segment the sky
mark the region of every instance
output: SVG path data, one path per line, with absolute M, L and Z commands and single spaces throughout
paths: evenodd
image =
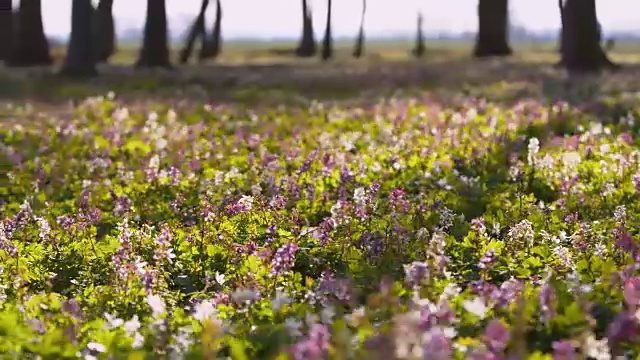
M 424 28 L 426 32 L 435 33 L 474 31 L 477 25 L 476 0 L 368 0 L 366 31 L 371 36 L 415 32 L 416 12 L 422 10 L 424 17 Z M 296 37 L 300 35 L 301 21 L 301 0 L 222 0 L 223 12 L 223 37 Z M 534 31 L 558 29 L 560 25 L 557 0 L 510 0 L 512 20 Z M 640 5 L 637 0 L 599 0 L 598 5 L 598 15 L 604 31 L 639 29 Z M 333 0 L 333 31 L 336 36 L 356 36 L 362 4 L 362 0 Z M 71 0 L 46 0 L 42 2 L 45 31 L 52 36 L 66 36 L 70 29 Z M 114 14 L 118 31 L 130 28 L 139 28 L 143 26 L 146 7 L 146 0 L 114 0 Z M 201 0 L 166 0 L 170 31 L 181 33 L 186 25 L 197 13 Z M 325 20 L 326 0 L 309 0 L 313 9 L 316 33 L 321 35 Z M 208 23 L 213 24 L 214 6 L 209 6 Z M 252 10 L 245 14 L 246 9 Z

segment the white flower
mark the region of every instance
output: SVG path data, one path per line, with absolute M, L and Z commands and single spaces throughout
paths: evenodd
M 218 284 L 222 286 L 226 282 L 224 274 L 220 274 L 219 272 L 216 272 L 215 279 Z
M 364 187 L 360 187 L 355 189 L 353 197 L 354 197 L 354 201 L 356 204 L 360 206 L 364 206 L 366 202 L 366 193 Z
M 250 289 L 236 289 L 231 295 L 231 296 L 235 302 L 240 303 L 255 301 L 259 299 L 259 294 L 257 291 Z
M 95 342 L 91 342 L 87 344 L 87 348 L 90 350 L 95 351 L 100 353 L 104 353 L 106 350 L 106 349 L 105 345 Z
M 243 195 L 239 201 L 237 202 L 240 204 L 246 209 L 244 210 L 251 210 L 253 204 L 254 198 L 253 196 L 249 196 Z
M 318 316 L 309 312 L 305 314 L 305 323 L 310 327 L 318 322 Z
M 533 137 L 534 138 L 530 138 L 528 145 L 528 153 L 527 160 L 529 164 L 533 164 L 535 162 L 536 156 L 538 153 L 540 148 L 539 144 L 539 140 L 537 138 Z
M 334 306 L 328 306 L 324 308 L 323 309 L 320 315 L 322 323 L 327 324 L 331 324 L 334 316 L 335 316 L 335 311 L 333 307 Z
M 610 360 L 611 356 L 607 340 L 606 338 L 597 341 L 593 335 L 589 335 L 586 339 L 583 348 L 583 353 L 588 357 L 592 358 L 596 360 Z
M 122 325 L 124 322 L 123 320 L 114 315 L 111 315 L 107 313 L 104 313 L 104 316 L 107 322 L 106 322 L 104 326 L 105 330 L 108 330 L 116 328 Z
M 134 315 L 131 320 L 128 321 L 124 323 L 124 328 L 128 333 L 130 335 L 136 332 L 141 327 L 141 323 L 140 323 L 137 315 Z
M 291 299 L 283 292 L 279 289 L 276 291 L 276 295 L 275 297 L 272 301 L 272 309 L 275 313 L 276 312 L 282 308 L 282 306 L 287 305 L 291 303 Z
M 137 349 L 141 348 L 144 344 L 144 337 L 138 332 L 136 332 L 133 337 L 134 337 L 133 344 L 132 342 L 132 347 L 133 349 Z
M 477 316 L 482 319 L 484 319 L 489 308 L 487 306 L 484 300 L 480 297 L 477 297 L 473 300 L 465 300 L 463 304 L 465 310 Z
M 285 328 L 292 337 L 297 337 L 302 335 L 301 329 L 302 327 L 302 322 L 294 318 L 290 317 L 285 320 L 284 325 Z
M 193 317 L 201 322 L 203 322 L 208 319 L 215 317 L 217 313 L 217 310 L 212 301 L 206 300 L 196 305 L 195 310 L 193 314 Z
M 149 295 L 147 298 L 147 302 L 150 307 L 151 307 L 154 319 L 158 317 L 164 313 L 166 308 L 163 300 L 160 296 L 156 295 Z

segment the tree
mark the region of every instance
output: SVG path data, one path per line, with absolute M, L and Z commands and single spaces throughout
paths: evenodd
M 502 56 L 507 56 L 512 54 L 512 50 L 508 43 L 508 0 L 479 0 L 478 7 L 478 30 L 474 52 L 474 56 L 479 57 Z
M 189 31 L 185 42 L 185 46 L 182 50 L 180 54 L 180 63 L 183 64 L 187 63 L 192 53 L 196 40 L 199 36 L 202 42 L 202 46 L 204 47 L 206 42 L 205 14 L 209 4 L 209 0 L 203 0 L 201 6 L 200 10 L 198 15 L 191 26 Z
M 420 11 L 417 18 L 417 24 L 416 43 L 414 48 L 411 53 L 417 58 L 423 57 L 425 51 L 425 47 L 423 29 L 423 17 Z
M 92 21 L 96 16 L 92 5 L 91 0 L 73 0 L 72 5 L 72 26 L 70 39 L 65 60 L 60 73 L 62 75 L 74 77 L 89 77 L 97 75 L 95 66 L 97 58 L 94 49 L 94 42 L 92 30 Z
M 362 9 L 361 18 L 358 35 L 356 39 L 356 42 L 353 54 L 354 58 L 359 58 L 363 55 L 364 51 L 364 39 L 365 41 L 364 24 L 367 6 L 367 0 L 362 0 Z
M 205 36 L 201 50 L 199 56 L 200 60 L 213 59 L 217 57 L 221 52 L 222 39 L 221 32 L 221 26 L 223 14 L 220 0 L 216 0 L 216 17 L 213 29 L 210 37 L 208 38 L 204 35 Z
M 607 56 L 601 46 L 601 32 L 597 17 L 595 0 L 565 0 L 562 12 L 564 18 L 562 31 L 561 44 L 561 54 L 562 58 L 561 62 L 569 73 L 575 73 L 598 72 L 604 68 L 608 68 L 614 70 L 620 66 L 613 63 Z
M 107 62 L 111 56 L 116 52 L 116 42 L 115 27 L 112 9 L 113 5 L 113 0 L 100 0 L 97 8 L 95 12 L 95 18 L 93 22 L 93 28 L 96 46 L 97 46 L 96 50 L 97 60 L 100 62 Z
M 166 5 L 165 0 L 147 0 L 147 10 L 144 34 L 143 45 L 138 59 L 136 63 L 136 67 L 158 67 L 171 68 L 170 57 L 168 43 L 168 29 L 166 11 Z
M 307 0 L 302 0 L 303 29 L 302 36 L 299 44 L 296 50 L 296 55 L 299 57 L 311 57 L 316 55 L 317 51 L 317 45 L 313 26 L 312 13 Z
M 333 57 L 333 43 L 331 27 L 332 7 L 332 0 L 327 0 L 327 13 L 326 26 L 325 33 L 322 46 L 322 53 L 321 55 L 323 60 L 328 60 Z
M 0 61 L 7 60 L 10 54 L 11 50 L 11 42 L 13 35 L 13 19 L 12 0 L 0 0 L 0 40 Z
M 49 44 L 45 34 L 42 21 L 41 4 L 41 0 L 21 0 L 17 14 L 13 18 L 15 22 L 13 25 L 14 33 L 12 40 L 11 52 L 6 62 L 7 66 L 14 67 L 25 67 L 51 65 L 53 60 L 50 54 Z

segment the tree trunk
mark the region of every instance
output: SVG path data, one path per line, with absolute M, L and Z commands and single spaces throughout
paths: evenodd
M 512 54 L 512 50 L 508 43 L 508 0 L 479 0 L 478 9 L 478 30 L 475 48 L 474 49 L 474 56 L 478 57 L 507 56 Z
M 136 63 L 136 67 L 157 67 L 172 68 L 171 64 L 168 43 L 168 31 L 165 0 L 147 0 L 147 11 L 143 44 L 139 57 Z
M 98 74 L 95 67 L 96 59 L 96 55 L 94 49 L 94 40 L 92 36 L 92 21 L 95 15 L 91 0 L 73 0 L 72 7 L 72 26 L 71 35 L 65 60 L 60 73 L 62 75 L 74 77 L 90 77 Z
M 316 55 L 317 51 L 317 45 L 314 32 L 313 26 L 312 13 L 307 0 L 302 0 L 303 28 L 302 38 L 301 39 L 297 49 L 296 50 L 296 55 L 299 57 L 311 57 Z
M 209 4 L 209 0 L 203 0 L 201 6 L 200 11 L 197 17 L 194 21 L 190 29 L 185 42 L 185 46 L 182 50 L 180 54 L 180 63 L 183 64 L 187 63 L 192 54 L 195 43 L 197 38 L 202 39 L 203 45 L 206 41 L 205 14 Z
M 595 0 L 565 0 L 563 11 L 564 17 L 564 24 L 562 34 L 562 58 L 561 62 L 569 73 L 581 73 L 598 72 L 604 68 L 617 69 L 618 65 L 614 64 L 607 56 L 603 50 L 600 43 L 601 34 L 599 28 L 596 10 Z
M 13 37 L 13 15 L 12 0 L 0 0 L 0 62 L 8 59 L 11 52 L 11 41 Z
M 100 0 L 99 4 L 95 13 L 96 16 L 94 20 L 93 25 L 97 47 L 96 52 L 98 61 L 104 63 L 108 62 L 109 58 L 116 52 L 116 42 L 115 27 L 112 9 L 113 5 L 113 0 Z
M 323 41 L 322 50 L 322 59 L 326 61 L 333 57 L 333 43 L 331 27 L 332 7 L 332 0 L 327 0 L 327 16 L 325 33 Z
M 7 66 L 14 67 L 25 67 L 51 65 L 53 62 L 50 52 L 48 41 L 44 32 L 41 11 L 41 0 L 21 0 L 17 16 L 14 17 L 14 36 L 12 40 L 12 50 L 6 62 Z
M 220 55 L 221 51 L 222 40 L 221 33 L 221 25 L 223 14 L 220 0 L 216 0 L 216 17 L 214 27 L 210 38 L 208 39 L 204 36 L 202 45 L 201 50 L 199 56 L 200 60 L 210 59 L 214 59 Z
M 411 53 L 417 58 L 421 58 L 424 54 L 425 50 L 424 36 L 423 31 L 423 17 L 421 13 L 418 13 L 417 24 L 416 43 L 414 48 Z
M 358 34 L 353 54 L 354 58 L 360 58 L 364 53 L 364 41 L 365 37 L 364 28 L 364 24 L 367 6 L 367 0 L 362 0 L 362 7 L 361 20 Z

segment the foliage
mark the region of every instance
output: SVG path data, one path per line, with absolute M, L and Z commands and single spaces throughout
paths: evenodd
M 487 359 L 609 358 L 613 355 L 638 354 L 639 256 L 637 243 L 640 178 L 635 97 L 606 99 L 620 121 L 605 125 L 582 107 L 523 100 L 511 106 L 464 97 L 434 100 L 398 96 L 363 108 L 316 102 L 307 107 L 172 106 L 150 102 L 138 107 L 111 94 L 77 103 L 71 116 L 53 115 L 40 122 L 18 122 L 0 129 L 0 168 L 8 169 L 6 186 L 1 187 L 0 258 L 0 352 L 9 356 L 52 358 L 144 358 L 148 357 L 264 359 L 378 358 Z

